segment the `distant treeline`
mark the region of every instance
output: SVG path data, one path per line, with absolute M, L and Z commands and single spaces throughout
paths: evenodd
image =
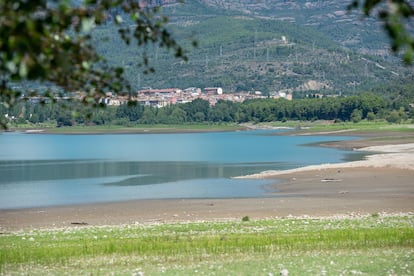
M 8 120 L 15 124 L 21 124 L 29 122 L 35 124 L 49 121 L 56 122 L 56 126 L 70 126 L 79 124 L 102 125 L 119 125 L 132 126 L 136 124 L 174 124 L 197 123 L 224 123 L 265 122 L 295 120 L 326 120 L 349 121 L 357 122 L 364 119 L 370 120 L 383 119 L 393 123 L 398 123 L 403 120 L 414 119 L 414 108 L 410 106 L 409 101 L 391 101 L 372 93 L 366 93 L 355 96 L 318 99 L 314 98 L 308 98 L 290 101 L 283 99 L 262 99 L 248 100 L 242 103 L 238 103 L 227 101 L 220 101 L 212 107 L 207 101 L 200 99 L 188 103 L 172 105 L 161 108 L 140 105 L 136 103 L 125 104 L 117 107 L 109 106 L 102 108 L 94 108 L 73 102 L 67 103 L 43 104 L 39 103 L 25 102 L 16 105 L 11 109 L 2 108 L 1 114 L 6 114 Z

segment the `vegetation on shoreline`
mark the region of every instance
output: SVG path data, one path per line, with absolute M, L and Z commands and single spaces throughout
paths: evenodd
M 294 121 L 280 122 L 260 123 L 255 126 L 259 128 L 261 127 L 288 128 L 292 128 L 298 131 L 310 133 L 329 132 L 334 132 L 336 131 L 353 133 L 364 132 L 414 132 L 414 126 L 409 120 L 404 123 L 396 124 L 391 124 L 385 120 L 377 120 L 373 121 L 363 120 L 357 123 L 351 122 L 318 121 Z
M 209 275 L 224 274 L 233 274 L 250 275 L 257 274 L 276 275 L 283 269 L 287 269 L 291 275 L 340 275 L 356 274 L 375 275 L 383 275 L 387 274 L 408 275 L 414 271 L 414 218 L 410 215 L 402 216 L 384 216 L 376 214 L 369 217 L 323 219 L 301 218 L 289 218 L 268 220 L 229 222 L 207 222 L 193 223 L 74 228 L 51 230 L 36 230 L 11 233 L 4 233 L 0 237 L 0 274 L 29 273 L 33 275 L 42 274 L 108 274 L 115 271 L 119 274 L 129 275 L 143 273 L 150 275 L 162 273 L 168 275 L 201 273 Z
M 160 124 L 149 125 L 141 124 L 133 126 L 105 125 L 81 125 L 66 127 L 56 127 L 53 123 L 31 124 L 23 124 L 17 125 L 10 129 L 12 131 L 24 131 L 30 133 L 59 134 L 157 134 L 180 133 L 213 132 L 219 132 L 234 131 L 254 129 L 290 129 L 297 134 L 326 134 L 338 132 L 339 133 L 357 135 L 368 132 L 383 133 L 397 132 L 402 133 L 414 133 L 414 126 L 410 121 L 398 124 L 390 124 L 384 120 L 370 121 L 365 120 L 357 123 L 349 122 L 322 121 L 295 121 L 277 122 L 255 123 L 244 123 L 240 124 L 230 123 L 215 124 L 211 123 L 187 124 L 176 125 Z M 378 137 L 375 139 L 392 139 L 392 137 Z
M 125 104 L 115 107 L 97 108 L 87 107 L 75 102 L 52 104 L 33 102 L 22 102 L 9 109 L 0 106 L 0 113 L 4 120 L 9 120 L 9 128 L 31 125 L 33 127 L 45 125 L 54 127 L 79 126 L 97 126 L 94 128 L 139 128 L 143 126 L 164 128 L 171 125 L 175 128 L 196 129 L 207 127 L 220 128 L 250 122 L 255 124 L 262 123 L 281 123 L 291 121 L 315 121 L 320 120 L 336 122 L 340 129 L 343 122 L 358 123 L 362 121 L 374 122 L 379 121 L 385 121 L 392 124 L 414 121 L 414 109 L 410 103 L 412 98 L 406 98 L 398 103 L 394 101 L 390 102 L 380 96 L 370 93 L 356 96 L 319 99 L 309 98 L 291 101 L 280 99 L 261 99 L 247 100 L 241 103 L 220 100 L 216 105 L 211 106 L 207 100 L 198 99 L 188 103 L 171 105 L 161 108 L 157 108 L 135 104 Z
M 216 132 L 235 131 L 245 129 L 244 127 L 234 124 L 201 124 L 179 125 L 161 125 L 138 125 L 127 127 L 128 126 L 110 125 L 93 125 L 85 126 L 85 125 L 65 127 L 41 126 L 37 130 L 33 131 L 39 133 L 62 134 L 111 134 L 109 133 L 118 134 L 128 134 L 132 133 L 139 134 L 154 134 L 183 133 L 208 132 Z M 15 128 L 15 130 L 24 129 L 22 130 L 33 129 L 33 126 L 27 125 Z

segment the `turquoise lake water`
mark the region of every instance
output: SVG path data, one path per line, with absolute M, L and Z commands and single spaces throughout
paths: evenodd
M 334 149 L 308 146 L 313 143 L 354 139 L 350 137 L 334 136 L 283 136 L 273 135 L 281 131 L 259 130 L 234 132 L 177 134 L 131 134 L 99 135 L 67 135 L 6 133 L 0 134 L 0 209 L 19 208 L 145 199 L 196 198 L 231 198 L 276 196 L 268 185 L 276 180 L 237 180 L 230 177 L 255 173 L 268 170 L 287 169 L 313 164 L 342 162 L 357 156 L 356 153 Z

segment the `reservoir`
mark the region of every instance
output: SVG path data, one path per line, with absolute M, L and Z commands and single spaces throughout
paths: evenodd
M 126 134 L 78 135 L 28 134 L 15 132 L 0 134 L 0 209 L 21 208 L 146 199 L 212 198 L 237 198 L 278 196 L 270 186 L 278 180 L 248 180 L 232 179 L 232 177 L 270 170 L 289 169 L 314 164 L 344 162 L 357 153 L 330 148 L 325 148 L 308 145 L 320 142 L 348 140 L 354 138 L 345 136 L 301 136 L 275 135 L 284 130 L 256 130 L 249 131 L 179 134 Z

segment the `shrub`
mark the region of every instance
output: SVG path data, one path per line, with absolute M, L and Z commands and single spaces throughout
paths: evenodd
M 244 222 L 250 221 L 250 220 L 249 216 L 244 216 L 242 219 L 243 223 Z

